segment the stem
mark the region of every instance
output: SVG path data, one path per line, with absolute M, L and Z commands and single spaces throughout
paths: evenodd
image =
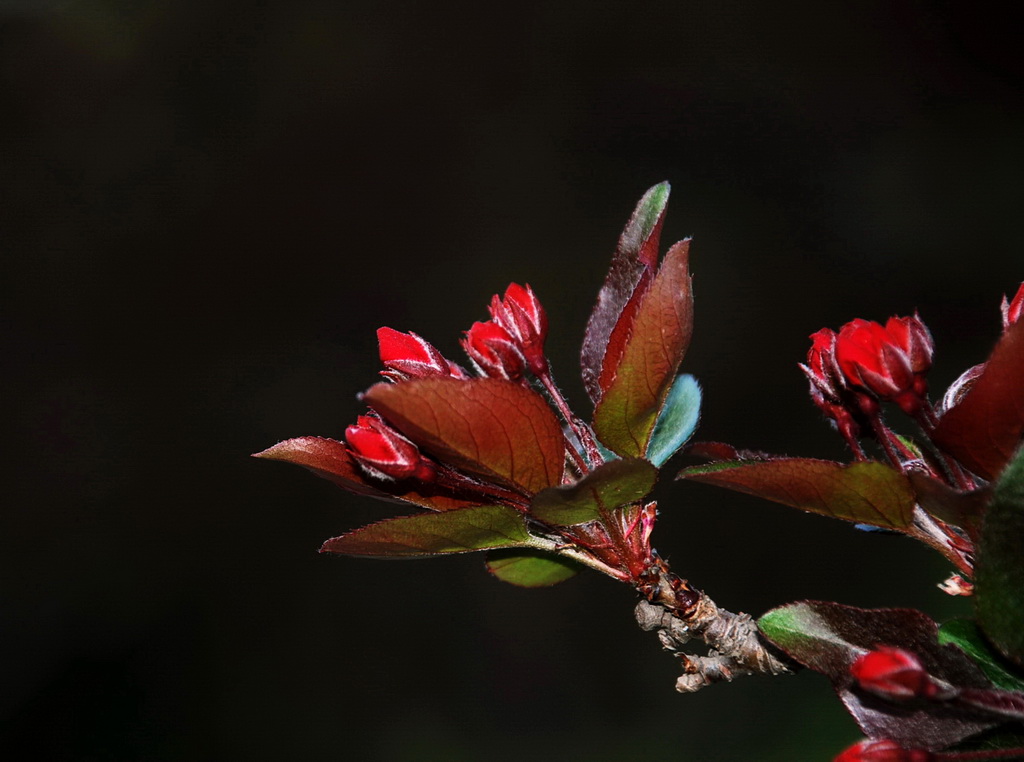
M 635 612 L 639 626 L 646 631 L 656 630 L 663 647 L 678 654 L 683 665 L 683 674 L 677 679 L 676 688 L 679 692 L 691 693 L 716 682 L 729 681 L 742 674 L 784 674 L 792 671 L 791 666 L 772 654 L 761 640 L 755 621 L 747 614 L 735 614 L 720 608 L 706 595 L 672 573 L 664 561 L 656 557 L 649 581 L 637 586 L 646 599 L 639 602 Z M 710 649 L 708 656 L 697 656 L 683 653 L 679 650 L 691 639 L 702 640 Z
M 936 447 L 933 447 L 934 454 L 944 469 L 947 476 L 956 487 L 964 491 L 970 491 L 977 488 L 977 482 L 956 461 L 948 457 Z M 926 400 L 918 411 L 917 420 L 926 436 L 930 435 L 938 423 L 938 419 L 931 404 Z
M 554 403 L 559 412 L 576 435 L 586 452 L 588 459 L 593 466 L 603 463 L 604 459 L 588 426 L 574 414 L 555 384 L 549 370 L 538 377 Z

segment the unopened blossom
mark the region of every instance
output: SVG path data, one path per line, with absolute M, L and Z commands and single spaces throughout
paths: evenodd
M 460 342 L 472 362 L 483 376 L 516 380 L 523 376 L 525 361 L 517 343 L 507 330 L 494 321 L 475 322 Z
M 412 332 L 403 333 L 388 327 L 380 327 L 377 332 L 380 359 L 385 368 L 380 374 L 393 381 L 439 376 L 466 377 L 464 371 L 457 365 L 447 360 L 435 347 L 420 336 Z
M 531 372 L 538 376 L 547 372 L 547 360 L 544 354 L 544 344 L 548 329 L 546 312 L 528 284 L 525 287 L 513 282 L 507 288 L 503 300 L 494 294 L 489 309 L 494 321 L 508 332 L 516 342 Z
M 916 316 L 904 318 L 891 318 L 884 327 L 877 322 L 855 319 L 842 327 L 835 340 L 835 358 L 846 384 L 880 399 L 897 403 L 907 414 L 914 415 L 923 406 L 927 389 L 926 372 L 930 369 L 933 347 L 930 334 L 922 322 Z
M 887 739 L 865 739 L 846 749 L 835 758 L 833 762 L 930 762 L 934 757 L 930 752 L 920 749 L 905 749 L 894 741 Z
M 398 480 L 412 478 L 431 482 L 435 473 L 433 464 L 422 456 L 418 447 L 378 418 L 366 415 L 358 417 L 357 423 L 345 429 L 345 437 L 350 453 L 369 474 L 378 478 Z
M 861 656 L 850 666 L 850 673 L 862 688 L 881 697 L 898 701 L 914 698 L 932 698 L 940 696 L 945 688 L 931 676 L 923 666 L 915 654 L 900 648 L 881 645 Z

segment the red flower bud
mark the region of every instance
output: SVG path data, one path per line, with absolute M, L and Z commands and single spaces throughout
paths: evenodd
M 421 455 L 417 446 L 379 419 L 372 416 L 359 416 L 356 424 L 348 427 L 344 434 L 351 454 L 370 475 L 387 480 L 414 478 L 424 481 L 431 481 L 435 474 L 433 464 Z
M 1013 299 L 1008 302 L 1004 294 L 1001 306 L 1004 332 L 1013 324 L 1019 320 L 1024 309 L 1024 283 L 1022 283 Z
M 824 328 L 809 336 L 812 340 L 812 346 L 808 353 L 808 364 L 800 366 L 812 384 L 812 396 L 823 396 L 834 401 L 839 400 L 840 390 L 846 386 L 835 357 L 836 333 L 830 329 Z
M 895 700 L 904 700 L 914 698 L 935 698 L 944 692 L 944 687 L 931 676 L 913 653 L 899 648 L 881 645 L 874 650 L 860 656 L 850 667 L 850 673 L 863 689 L 882 697 Z
M 885 328 L 894 341 L 908 356 L 910 360 L 911 370 L 916 374 L 924 374 L 931 368 L 934 345 L 930 332 L 916 314 L 912 317 L 891 317 L 887 322 Z
M 839 432 L 855 451 L 859 450 L 856 440 L 862 429 L 856 415 L 862 412 L 857 407 L 850 404 L 851 396 L 845 387 L 845 382 L 835 357 L 836 333 L 830 329 L 824 328 L 811 335 L 812 346 L 808 353 L 808 363 L 800 366 L 810 382 L 810 394 L 813 401 L 826 417 L 834 422 Z
M 514 380 L 522 378 L 525 361 L 517 343 L 507 330 L 494 321 L 475 322 L 461 342 L 470 359 L 481 374 L 490 377 Z
M 847 385 L 857 388 L 883 400 L 895 401 L 907 414 L 914 415 L 924 404 L 927 385 L 924 375 L 931 365 L 932 345 L 930 334 L 922 322 L 915 316 L 911 318 L 891 318 L 885 327 L 876 322 L 856 319 L 843 326 L 835 340 L 835 358 Z
M 377 332 L 380 358 L 386 369 L 380 374 L 394 381 L 440 376 L 451 376 L 457 378 L 466 378 L 465 372 L 457 365 L 445 359 L 435 347 L 418 335 L 411 332 L 407 334 L 387 327 L 380 327 Z
M 546 312 L 530 287 L 512 283 L 506 290 L 504 300 L 495 295 L 492 299 L 489 310 L 495 323 L 502 327 L 516 342 L 532 373 L 539 376 L 547 372 L 548 365 L 543 348 L 548 329 Z
M 928 751 L 919 749 L 905 749 L 893 741 L 886 739 L 865 739 L 848 748 L 835 758 L 833 762 L 928 762 L 934 758 Z

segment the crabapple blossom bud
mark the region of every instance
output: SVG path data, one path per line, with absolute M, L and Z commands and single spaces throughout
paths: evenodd
M 503 300 L 495 294 L 492 298 L 489 310 L 495 323 L 504 328 L 516 342 L 531 372 L 539 376 L 546 372 L 548 366 L 543 347 L 548 329 L 546 312 L 530 287 L 512 283 L 506 290 Z
M 345 432 L 345 438 L 352 456 L 370 475 L 389 480 L 413 478 L 428 482 L 433 480 L 435 472 L 433 464 L 421 455 L 417 446 L 390 427 L 380 419 L 369 415 L 357 417 L 357 424 L 348 427 Z
M 890 739 L 865 739 L 846 749 L 834 759 L 834 762 L 928 762 L 934 758 L 932 754 L 925 750 L 919 749 L 906 749 Z
M 1004 332 L 1013 324 L 1019 320 L 1024 310 L 1024 283 L 1022 283 L 1013 299 L 1008 302 L 1004 294 L 1001 306 Z
M 386 369 L 380 373 L 390 380 L 397 381 L 438 376 L 450 376 L 458 378 L 465 378 L 466 374 L 459 366 L 445 359 L 437 349 L 423 338 L 413 332 L 403 333 L 388 327 L 380 327 L 377 332 L 380 358 Z
M 476 368 L 485 376 L 513 380 L 521 379 L 524 369 L 524 359 L 517 343 L 507 330 L 494 321 L 475 322 L 461 342 L 464 349 Z
M 847 385 L 882 400 L 894 401 L 909 415 L 915 415 L 925 403 L 927 384 L 924 375 L 931 365 L 932 344 L 930 335 L 923 323 L 915 316 L 911 318 L 891 318 L 885 327 L 876 322 L 856 319 L 843 326 L 837 336 L 835 343 L 835 359 Z
M 862 688 L 874 694 L 888 699 L 903 700 L 914 698 L 936 698 L 943 692 L 943 686 L 936 682 L 922 665 L 915 654 L 900 648 L 880 645 L 876 649 L 860 656 L 850 667 L 850 673 Z
M 845 386 L 844 381 L 835 358 L 836 333 L 830 329 L 824 328 L 809 336 L 812 340 L 812 346 L 808 353 L 808 364 L 801 367 L 815 389 L 821 394 L 833 400 L 839 399 L 839 390 Z
M 811 335 L 812 345 L 808 353 L 808 363 L 800 366 L 810 383 L 810 393 L 812 400 L 828 419 L 834 422 L 839 432 L 852 447 L 857 450 L 856 439 L 860 433 L 861 427 L 855 416 L 857 409 L 846 404 L 850 397 L 835 357 L 836 333 L 830 329 L 824 328 Z

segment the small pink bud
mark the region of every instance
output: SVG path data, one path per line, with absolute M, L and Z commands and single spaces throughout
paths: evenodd
M 1008 301 L 1004 294 L 1001 306 L 1004 332 L 1013 324 L 1019 320 L 1024 309 L 1024 283 L 1022 283 L 1013 299 Z
M 505 329 L 494 321 L 475 322 L 460 342 L 473 364 L 483 376 L 516 380 L 522 377 L 524 368 L 524 359 L 515 340 Z
M 359 416 L 356 424 L 348 427 L 345 432 L 345 438 L 352 455 L 370 475 L 389 480 L 414 478 L 424 481 L 431 481 L 434 476 L 434 465 L 422 456 L 415 445 L 381 420 L 372 416 Z
M 876 650 L 863 654 L 850 666 L 850 673 L 862 688 L 874 694 L 888 699 L 903 700 L 914 698 L 931 698 L 939 696 L 943 689 L 927 672 L 913 653 L 899 648 L 880 645 Z
M 543 349 L 548 329 L 546 312 L 528 284 L 524 287 L 513 282 L 507 289 L 503 300 L 496 295 L 492 297 L 489 310 L 495 323 L 502 327 L 516 342 L 531 372 L 539 376 L 546 372 L 548 365 Z
M 917 318 L 891 318 L 886 327 L 876 322 L 856 319 L 843 326 L 837 336 L 835 343 L 835 358 L 846 384 L 859 389 L 879 399 L 896 402 L 906 413 L 912 415 L 918 412 L 925 403 L 927 385 L 924 375 L 931 365 L 932 347 L 931 337 L 923 323 Z
M 919 749 L 905 749 L 895 742 L 888 739 L 865 739 L 846 749 L 834 759 L 834 762 L 928 762 L 935 758 L 928 751 Z
M 380 373 L 392 381 L 439 376 L 449 376 L 457 378 L 466 378 L 465 372 L 455 364 L 445 359 L 437 349 L 423 338 L 413 332 L 405 333 L 386 327 L 380 327 L 377 332 L 380 358 L 386 369 Z

